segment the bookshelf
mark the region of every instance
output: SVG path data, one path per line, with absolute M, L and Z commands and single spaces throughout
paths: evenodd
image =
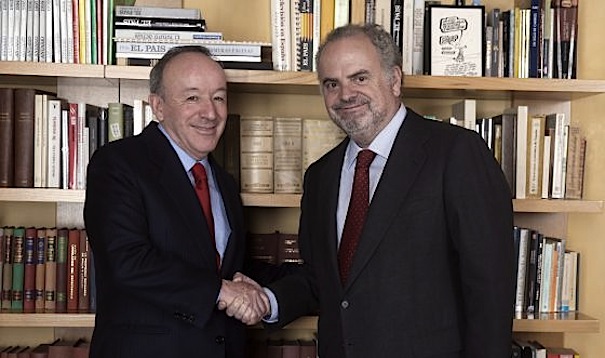
M 514 200 L 515 223 L 538 228 L 548 234 L 567 237 L 570 248 L 582 252 L 580 313 L 565 316 L 547 315 L 532 319 L 523 318 L 515 319 L 513 329 L 516 335 L 544 338 L 550 342 L 573 347 L 585 357 L 598 357 L 605 349 L 605 335 L 599 325 L 605 318 L 605 293 L 598 279 L 605 268 L 605 243 L 598 234 L 605 231 L 604 208 L 605 188 L 603 184 L 605 147 L 602 143 L 603 127 L 598 114 L 605 113 L 605 69 L 600 60 L 605 50 L 597 45 L 601 43 L 600 35 L 605 31 L 605 25 L 599 1 L 585 0 L 580 4 L 579 80 L 561 80 L 419 76 L 405 76 L 403 97 L 406 104 L 422 113 L 449 115 L 452 103 L 462 98 L 475 98 L 479 101 L 479 112 L 496 113 L 501 109 L 519 104 L 527 104 L 538 109 L 547 108 L 562 109 L 578 122 L 587 135 L 589 144 L 585 182 L 585 200 Z M 149 68 L 135 67 L 40 63 L 0 62 L 0 86 L 33 87 L 54 91 L 67 98 L 101 104 L 111 101 L 131 102 L 133 98 L 146 98 Z M 226 70 L 230 88 L 230 110 L 235 113 L 282 116 L 293 114 L 316 118 L 327 118 L 314 73 L 232 70 Z M 84 191 L 41 189 L 0 189 L 0 225 L 17 224 L 46 226 L 80 222 Z M 208 22 L 210 31 L 222 31 L 229 40 L 270 41 L 270 26 L 250 25 L 249 18 L 255 18 L 255 24 L 269 24 L 269 2 L 236 0 L 228 7 L 217 1 L 184 0 L 184 7 L 201 7 Z M 94 314 L 22 314 L 0 313 L 0 345 L 49 341 L 55 337 L 84 332 L 88 334 L 94 325 Z M 300 195 L 265 195 L 241 194 L 247 212 L 261 211 L 267 228 L 275 225 L 270 218 L 277 212 L 296 223 Z M 314 317 L 303 317 L 286 328 L 296 331 L 314 331 L 318 320 Z M 520 2 L 511 0 L 486 0 L 487 8 L 510 8 Z

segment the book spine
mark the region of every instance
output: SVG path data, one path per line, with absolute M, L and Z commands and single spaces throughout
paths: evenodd
M 275 193 L 302 193 L 302 118 L 288 118 L 278 117 L 274 119 L 274 141 L 273 156 L 274 169 L 273 173 L 274 189 Z
M 290 28 L 290 0 L 271 0 L 271 6 L 272 52 L 273 69 L 277 71 L 287 71 L 292 70 L 291 65 L 291 46 L 295 45 L 292 44 L 289 35 L 291 33 Z
M 202 45 L 207 48 L 213 56 L 251 56 L 260 58 L 261 54 L 261 44 L 231 43 L 224 43 L 200 41 L 195 41 L 190 43 Z M 141 54 L 154 54 L 163 55 L 169 50 L 174 47 L 182 46 L 182 43 L 147 42 L 130 42 L 116 41 L 116 53 Z
M 0 88 L 0 187 L 12 187 L 14 183 L 14 127 L 14 109 L 13 88 Z
M 47 145 L 48 149 L 47 154 L 47 187 L 52 188 L 60 188 L 61 180 L 61 165 L 60 161 L 61 149 L 61 132 L 61 112 L 64 106 L 62 100 L 54 99 L 48 100 L 48 124 Z
M 35 90 L 31 89 L 14 89 L 14 116 L 15 120 L 14 131 L 14 150 L 15 155 L 14 162 L 14 186 L 29 188 L 33 187 L 34 145 L 33 141 L 34 135 L 34 110 Z
M 343 131 L 330 120 L 324 119 L 314 119 L 304 118 L 302 125 L 302 172 L 303 176 L 309 165 L 318 159 L 343 140 L 346 136 Z
M 270 117 L 246 117 L 241 118 L 240 139 L 240 146 L 241 154 L 240 159 L 241 191 L 251 193 L 273 193 L 273 119 Z
M 139 17 L 143 18 L 148 17 L 161 17 L 179 19 L 203 19 L 200 10 L 195 8 L 174 8 L 162 7 L 140 6 L 133 6 L 117 5 L 115 8 L 115 16 L 132 17 Z
M 0 307 L 3 311 L 11 309 L 12 292 L 13 283 L 12 285 L 13 257 L 13 237 L 14 227 L 4 227 L 3 258 L 3 269 L 1 298 Z
M 89 277 L 90 267 L 89 254 L 90 250 L 88 237 L 85 229 L 80 230 L 79 245 L 80 251 L 78 263 L 79 274 L 78 275 L 79 280 L 78 283 L 78 312 L 88 312 L 90 308 L 90 300 Z
M 34 304 L 36 312 L 43 312 L 44 310 L 45 277 L 46 257 L 46 229 L 42 228 L 36 229 L 35 254 L 35 283 Z
M 70 229 L 68 232 L 67 253 L 66 262 L 67 275 L 66 286 L 66 306 L 67 312 L 77 312 L 79 307 L 78 298 L 78 286 L 80 281 L 79 277 L 80 271 L 79 265 L 80 245 L 80 230 L 76 229 Z
M 19 227 L 14 229 L 13 236 L 13 249 L 12 286 L 11 307 L 11 311 L 16 312 L 23 312 L 24 266 L 24 256 L 25 234 L 25 228 Z
M 129 39 L 133 41 L 144 42 L 173 42 L 195 40 L 223 40 L 223 34 L 220 32 L 208 32 L 186 31 L 151 30 L 141 29 L 140 30 L 134 29 L 116 29 L 114 34 L 116 39 L 122 39 L 124 40 Z
M 50 228 L 46 230 L 45 270 L 44 293 L 44 308 L 45 312 L 56 312 L 56 289 L 57 267 L 57 228 Z
M 35 268 L 36 270 L 35 257 L 36 228 L 30 227 L 25 230 L 24 257 L 24 273 L 23 296 L 23 312 L 30 313 L 35 311 L 35 281 L 36 277 Z
M 63 313 L 67 311 L 67 282 L 68 264 L 67 260 L 68 250 L 69 230 L 64 228 L 63 229 L 57 229 L 56 263 L 56 312 Z

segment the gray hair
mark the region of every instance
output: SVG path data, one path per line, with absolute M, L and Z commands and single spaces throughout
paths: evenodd
M 195 45 L 184 46 L 174 47 L 167 51 L 152 69 L 150 73 L 150 93 L 155 94 L 161 94 L 163 85 L 163 75 L 165 67 L 177 56 L 184 53 L 198 53 L 206 56 L 212 59 L 212 55 L 209 49 L 203 46 Z

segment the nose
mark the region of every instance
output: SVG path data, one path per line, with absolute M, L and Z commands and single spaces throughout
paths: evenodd
M 214 102 L 210 99 L 200 99 L 199 103 L 198 104 L 198 112 L 200 116 L 200 117 L 205 118 L 211 120 L 215 120 L 217 117 L 217 110 L 216 110 Z
M 340 86 L 339 96 L 341 101 L 346 102 L 348 101 L 355 96 L 355 92 L 353 88 L 354 87 L 349 84 L 345 83 Z

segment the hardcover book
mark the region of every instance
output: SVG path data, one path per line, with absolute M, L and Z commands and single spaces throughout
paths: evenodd
M 0 88 L 0 187 L 12 187 L 14 184 L 14 128 L 14 92 L 12 88 Z

